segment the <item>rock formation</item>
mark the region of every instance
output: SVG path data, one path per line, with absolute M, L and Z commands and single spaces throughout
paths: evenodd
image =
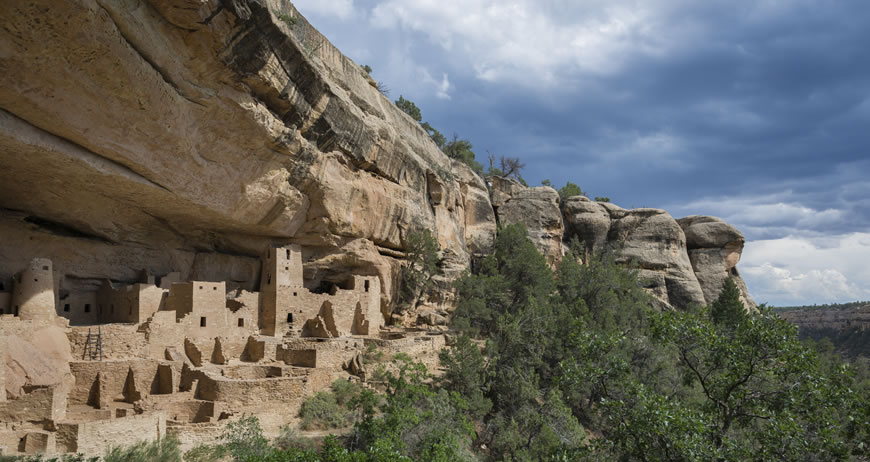
M 60 272 L 67 275 L 60 289 L 74 291 L 95 287 L 103 277 L 135 282 L 137 267 L 156 273 L 179 271 L 184 279 L 227 280 L 231 287 L 252 290 L 259 286 L 257 257 L 269 245 L 291 241 L 306 246 L 306 257 L 324 278 L 341 279 L 351 271 L 381 276 L 385 305 L 393 294 L 391 260 L 402 252 L 407 232 L 423 228 L 434 229 L 454 272 L 467 266 L 469 253 L 485 249 L 496 229 L 489 218 L 488 194 L 481 180 L 443 155 L 420 126 L 379 93 L 369 75 L 330 44 L 288 2 L 275 0 L 217 1 L 39 0 L 9 5 L 0 19 L 0 145 L 4 164 L 0 178 L 0 278 L 27 263 L 34 254 L 51 255 Z
M 743 236 L 737 229 L 718 218 L 705 216 L 688 216 L 677 221 L 685 233 L 688 253 L 697 278 L 702 287 L 706 303 L 710 304 L 716 299 L 726 278 L 733 277 L 741 293 L 741 301 L 752 310 L 756 307 L 736 266 L 741 256 L 745 241 Z
M 638 265 L 641 277 L 647 281 L 649 290 L 668 306 L 680 308 L 692 305 L 707 305 L 717 298 L 726 277 L 733 277 L 741 291 L 744 304 L 751 310 L 756 307 L 736 267 L 744 245 L 744 238 L 737 230 L 718 218 L 695 216 L 675 220 L 662 209 L 638 209 L 626 210 L 607 202 L 594 202 L 583 196 L 575 196 L 564 201 L 563 208 L 566 225 L 566 241 L 576 238 L 584 244 L 586 258 L 595 253 L 612 252 L 617 261 Z
M 500 224 L 504 225 L 520 223 L 526 227 L 530 239 L 551 265 L 556 265 L 564 255 L 562 242 L 564 231 L 562 215 L 559 209 L 559 197 L 557 192 L 552 188 L 544 186 L 529 188 L 510 178 L 494 176 L 488 178 L 491 189 L 491 201 Z

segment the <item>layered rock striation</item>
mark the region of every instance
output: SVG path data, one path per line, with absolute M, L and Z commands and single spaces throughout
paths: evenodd
M 473 255 L 487 253 L 499 224 L 524 223 L 536 245 L 554 266 L 565 255 L 568 240 L 580 238 L 588 254 L 619 251 L 621 261 L 636 263 L 658 297 L 670 307 L 709 303 L 728 274 L 735 276 L 743 237 L 724 222 L 692 217 L 677 222 L 661 209 L 626 209 L 576 196 L 561 202 L 552 187 L 529 188 L 506 178 L 483 179 L 464 165 L 445 157 L 421 127 L 379 92 L 373 79 L 311 26 L 290 3 L 282 0 L 195 1 L 189 0 L 37 0 L 11 4 L 0 18 L 0 154 L 0 280 L 8 280 L 35 255 L 53 258 L 59 297 L 94 290 L 105 281 L 138 282 L 141 269 L 150 274 L 179 273 L 181 280 L 226 281 L 229 289 L 255 290 L 260 284 L 259 256 L 269 247 L 291 243 L 303 246 L 306 282 L 312 289 L 362 274 L 380 277 L 385 309 L 393 299 L 408 234 L 418 229 L 433 229 L 441 248 L 446 282 L 468 267 Z
M 339 280 L 354 272 L 381 276 L 386 304 L 393 293 L 395 257 L 401 257 L 407 234 L 416 229 L 434 229 L 447 258 L 447 272 L 465 269 L 471 252 L 484 250 L 493 238 L 495 226 L 484 183 L 466 168 L 443 155 L 420 126 L 379 93 L 370 77 L 313 28 L 288 2 L 279 0 L 203 1 L 175 0 L 38 0 L 10 4 L 0 19 L 0 203 L 0 277 L 7 277 L 34 255 L 52 256 L 59 272 L 69 276 L 59 284 L 67 291 L 94 287 L 101 278 L 136 281 L 135 267 L 157 274 L 180 270 L 184 279 L 226 280 L 248 291 L 259 286 L 257 256 L 270 245 L 292 242 L 306 246 L 305 259 L 318 279 Z

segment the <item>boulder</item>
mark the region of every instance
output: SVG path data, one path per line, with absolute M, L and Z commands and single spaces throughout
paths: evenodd
M 57 386 L 67 390 L 71 388 L 75 380 L 70 370 L 69 362 L 72 361 L 70 344 L 63 329 L 53 325 L 36 329 L 27 339 L 14 334 L 5 335 L 4 349 L 1 353 L 4 361 L 0 364 L 5 370 L 5 394 L 12 399 L 20 398 L 28 388 L 37 387 Z
M 673 218 L 664 210 L 648 208 L 626 210 L 610 205 L 614 212 L 610 212 L 612 222 L 608 236 L 606 250 L 612 252 L 616 262 L 638 267 L 640 277 L 646 280 L 647 288 L 665 304 L 675 308 L 684 308 L 694 305 L 704 305 L 705 301 L 702 289 L 695 275 L 686 247 L 686 238 L 681 228 Z
M 739 261 L 744 245 L 744 236 L 735 228 L 717 217 L 703 216 L 690 216 L 677 220 L 684 232 L 687 240 L 687 247 L 692 266 L 704 294 L 705 302 L 710 305 L 718 296 L 726 278 L 731 277 L 741 291 L 741 301 L 752 311 L 756 307 L 736 266 Z
M 552 188 L 544 186 L 528 188 L 513 180 L 499 177 L 489 177 L 492 186 L 493 204 L 502 204 L 496 207 L 498 222 L 503 225 L 520 223 L 526 227 L 530 239 L 547 260 L 550 265 L 555 267 L 560 262 L 564 252 L 562 243 L 564 231 L 558 193 Z
M 570 243 L 575 236 L 585 247 L 585 255 L 584 260 L 594 253 L 599 253 L 604 250 L 611 224 L 611 217 L 607 209 L 600 203 L 592 201 L 584 196 L 572 196 L 563 201 L 562 208 L 565 224 L 565 240 Z

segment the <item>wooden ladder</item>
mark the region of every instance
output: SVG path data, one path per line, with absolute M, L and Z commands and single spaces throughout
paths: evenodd
M 83 359 L 88 359 L 92 361 L 96 360 L 103 361 L 101 327 L 99 326 L 96 334 L 92 334 L 90 327 L 89 329 L 85 348 L 83 354 Z

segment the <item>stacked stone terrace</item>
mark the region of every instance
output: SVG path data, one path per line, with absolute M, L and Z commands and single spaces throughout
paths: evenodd
M 276 433 L 282 425 L 294 423 L 303 398 L 329 386 L 336 379 L 364 380 L 360 354 L 371 344 L 391 351 L 404 351 L 422 359 L 433 358 L 444 344 L 444 337 L 423 332 L 396 332 L 385 328 L 380 299 L 381 284 L 377 277 L 354 276 L 342 287 L 332 285 L 322 294 L 304 288 L 301 251 L 297 246 L 270 249 L 263 257 L 260 292 L 234 291 L 227 293 L 225 282 L 181 281 L 177 272 L 157 278 L 144 274 L 140 283 L 117 286 L 106 280 L 97 291 L 60 294 L 50 259 L 37 258 L 10 281 L 0 281 L 0 351 L 6 356 L 0 364 L 0 454 L 71 453 L 100 454 L 109 446 L 176 435 L 185 449 L 217 438 L 226 423 L 245 414 L 256 414 L 269 432 Z

